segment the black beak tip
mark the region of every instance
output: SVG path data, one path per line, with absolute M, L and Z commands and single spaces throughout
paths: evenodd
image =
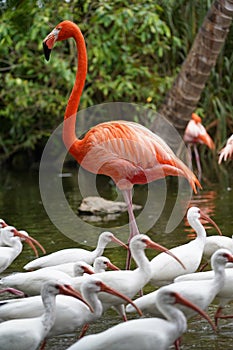
M 49 61 L 51 50 L 52 49 L 49 49 L 46 43 L 47 42 L 43 42 L 43 46 L 44 54 L 46 60 Z

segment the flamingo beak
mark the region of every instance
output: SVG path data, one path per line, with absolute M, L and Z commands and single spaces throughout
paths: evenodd
M 132 300 L 125 295 L 114 289 L 102 282 L 101 282 L 96 283 L 100 286 L 102 292 L 105 292 L 116 296 L 126 301 L 126 302 L 131 304 L 136 310 L 141 317 L 143 315 L 142 312 L 136 305 Z
M 14 233 L 14 235 L 24 239 L 25 242 L 29 244 L 29 245 L 33 250 L 37 258 L 39 255 L 37 249 L 35 246 L 35 245 L 40 248 L 43 253 L 45 254 L 46 252 L 43 246 L 35 239 L 29 236 L 23 235 L 25 234 L 18 232 L 20 231 L 15 230 Z
M 208 222 L 213 225 L 216 229 L 218 231 L 219 235 L 222 235 L 222 233 L 220 229 L 216 223 L 207 215 L 205 214 L 201 211 L 200 212 L 200 218 Z
M 118 238 L 114 237 L 113 236 L 111 240 L 116 243 L 122 246 L 127 249 L 128 249 L 128 246 L 120 240 Z
M 182 305 L 186 306 L 192 309 L 198 313 L 209 322 L 214 331 L 216 332 L 216 328 L 212 321 L 211 320 L 207 313 L 206 313 L 196 305 L 194 304 L 190 301 L 182 296 L 178 293 L 174 292 L 175 300 L 176 298 L 176 303 L 178 303 Z
M 43 47 L 44 55 L 46 60 L 49 61 L 50 57 L 51 51 L 52 50 L 55 43 L 57 41 L 59 30 L 55 28 L 56 29 L 53 29 L 51 33 L 47 35 L 43 42 Z
M 147 247 L 147 248 L 151 248 L 161 252 L 163 252 L 169 255 L 175 259 L 185 270 L 186 268 L 179 258 L 174 255 L 171 251 L 159 244 L 154 242 L 155 241 L 149 240 L 146 241 Z
M 112 270 L 120 270 L 117 266 L 110 262 L 107 262 L 107 267 Z
M 94 311 L 92 307 L 83 297 L 80 292 L 76 290 L 70 285 L 59 285 L 59 290 L 60 294 L 71 296 L 75 298 L 80 300 L 81 301 L 85 304 L 87 305 L 91 312 L 95 312 Z

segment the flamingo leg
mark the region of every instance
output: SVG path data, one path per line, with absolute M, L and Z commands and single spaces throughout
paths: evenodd
M 188 161 L 188 167 L 191 168 L 192 166 L 192 154 L 191 145 L 189 142 L 187 146 L 188 150 L 188 158 L 187 163 Z
M 130 233 L 128 241 L 128 244 L 134 236 L 140 233 L 138 229 L 136 221 L 133 210 L 132 201 L 132 189 L 128 189 L 130 190 L 123 190 L 122 192 L 125 202 L 127 206 L 129 219 L 129 223 Z M 127 253 L 126 265 L 126 269 L 128 269 L 130 268 L 131 258 L 131 254 L 129 249 Z
M 202 170 L 200 160 L 199 153 L 197 147 L 196 143 L 195 145 L 194 143 L 194 148 L 193 146 L 196 161 L 198 172 L 198 178 L 200 182 L 202 175 Z

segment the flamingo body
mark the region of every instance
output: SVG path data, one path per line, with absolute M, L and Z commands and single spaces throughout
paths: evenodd
M 215 147 L 214 143 L 212 139 L 201 122 L 201 119 L 197 114 L 193 113 L 192 118 L 189 122 L 185 130 L 184 136 L 184 140 L 186 143 L 195 144 L 199 143 L 202 144 L 206 144 L 210 149 L 214 149 Z

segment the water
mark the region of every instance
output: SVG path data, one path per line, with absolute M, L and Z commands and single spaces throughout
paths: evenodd
M 24 229 L 43 244 L 48 253 L 64 248 L 81 246 L 91 250 L 92 247 L 81 245 L 60 232 L 50 220 L 41 201 L 37 171 L 16 171 L 2 170 L 0 174 L 0 215 L 6 222 L 15 226 L 19 229 Z M 233 170 L 231 165 L 222 167 L 217 175 L 210 174 L 202 179 L 204 189 L 192 197 L 191 205 L 198 206 L 214 219 L 221 229 L 224 235 L 231 237 L 233 224 Z M 219 332 L 215 335 L 206 321 L 196 317 L 189 321 L 188 331 L 182 338 L 182 349 L 233 349 L 233 320 L 220 320 Z M 187 234 L 190 230 L 184 219 L 172 233 L 165 233 L 166 223 L 169 217 L 173 205 L 176 199 L 176 191 L 173 181 L 168 186 L 165 206 L 159 219 L 153 227 L 147 232 L 150 237 L 160 243 L 170 248 L 188 242 Z M 62 180 L 67 200 L 76 214 L 81 198 L 77 186 L 76 171 L 68 169 L 68 174 Z M 114 232 L 118 237 L 118 227 L 127 223 L 127 215 L 123 214 L 110 221 L 105 221 L 90 223 L 95 236 L 93 240 L 97 241 L 97 238 L 103 227 Z M 91 325 L 88 334 L 98 332 L 122 321 L 113 311 L 109 311 L 97 322 Z M 4 275 L 17 271 L 23 271 L 23 266 L 35 257 L 29 247 L 25 246 L 23 252 L 3 274 Z M 76 341 L 77 335 L 50 338 L 45 349 L 63 350 Z M 116 199 L 118 195 L 115 188 L 107 178 L 99 177 L 97 186 L 101 195 L 109 199 Z M 105 250 L 105 255 L 109 257 L 111 261 L 120 267 L 124 268 L 126 254 L 123 248 L 110 247 Z M 147 199 L 147 186 L 136 186 L 133 200 L 138 204 L 144 205 Z M 214 304 L 209 307 L 209 313 L 212 319 L 217 306 Z M 233 315 L 232 305 L 227 305 L 225 312 Z M 208 234 L 217 234 L 213 228 L 208 227 Z M 147 254 L 150 259 L 156 254 L 148 250 Z M 151 286 L 147 286 L 145 292 L 152 290 Z M 91 217 L 83 218 L 90 221 Z M 1 299 L 7 296 L 2 295 Z

